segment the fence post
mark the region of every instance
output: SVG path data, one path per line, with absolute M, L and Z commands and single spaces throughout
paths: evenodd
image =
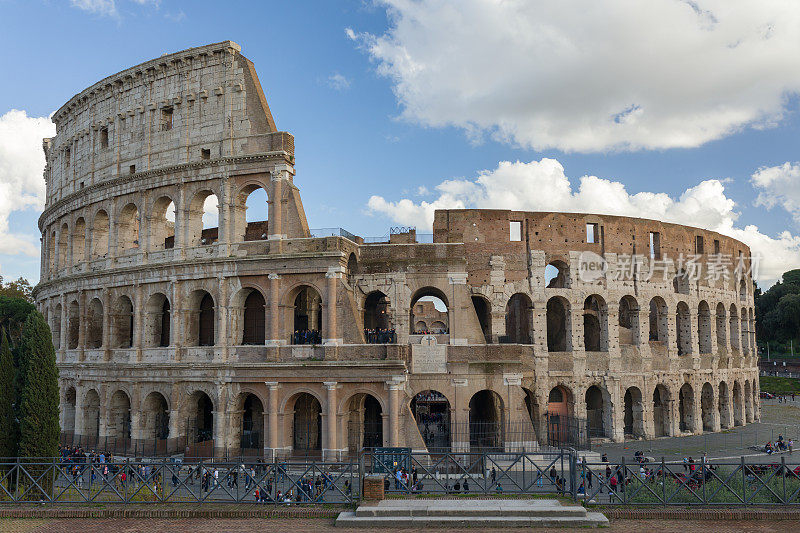
M 577 490 L 578 488 L 576 484 L 577 482 L 577 466 L 576 455 L 574 450 L 570 450 L 570 474 L 571 490 L 573 501 L 577 501 Z M 586 489 L 584 485 L 584 495 Z
M 359 486 L 358 497 L 359 505 L 363 498 L 363 485 L 365 474 L 365 453 L 366 453 L 363 449 L 359 452 L 358 461 L 358 482 Z
M 743 455 L 740 460 L 742 465 L 740 467 L 742 471 L 742 475 L 743 499 L 744 503 L 747 504 L 748 497 L 748 493 L 746 483 L 747 480 L 745 466 L 745 459 Z
M 665 507 L 667 506 L 666 491 L 667 478 L 665 458 L 662 454 L 661 467 L 662 489 L 662 502 Z
M 15 497 L 15 501 L 18 501 L 19 496 L 20 478 L 20 470 L 21 466 L 20 459 L 18 456 L 16 459 L 16 472 L 15 493 L 14 491 Z
M 50 488 L 51 493 L 49 498 L 51 502 L 54 500 L 56 480 L 57 480 L 57 472 L 59 468 L 58 462 L 56 457 L 53 457 L 53 475 L 52 482 Z
M 781 456 L 781 474 L 783 481 L 783 496 L 781 504 L 782 503 L 787 503 L 786 499 L 786 473 L 785 456 Z
M 701 459 L 702 487 L 703 485 L 703 503 L 705 504 L 707 503 L 706 482 L 706 454 Z

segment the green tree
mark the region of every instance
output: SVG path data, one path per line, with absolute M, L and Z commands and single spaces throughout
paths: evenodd
M 14 281 L 3 283 L 3 279 L 0 275 L 0 295 L 15 298 L 19 298 L 25 300 L 30 303 L 33 303 L 33 288 L 28 280 L 21 277 Z
M 26 319 L 23 327 L 19 352 L 19 364 L 18 371 L 20 375 L 19 412 L 20 436 L 18 450 L 20 457 L 52 457 L 57 455 L 60 432 L 59 421 L 59 402 L 58 371 L 56 365 L 55 351 L 52 343 L 50 330 L 41 314 L 33 311 Z
M 16 457 L 16 439 L 17 435 L 16 418 L 14 411 L 14 398 L 15 388 L 14 381 L 15 367 L 13 357 L 8 339 L 4 330 L 0 327 L 0 457 Z
M 0 292 L 0 327 L 4 328 L 8 334 L 10 342 L 13 348 L 18 345 L 23 325 L 29 314 L 35 310 L 34 305 L 24 299 L 5 295 Z

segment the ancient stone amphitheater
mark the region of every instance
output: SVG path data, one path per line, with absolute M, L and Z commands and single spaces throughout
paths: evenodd
M 34 296 L 52 328 L 60 373 L 62 429 L 65 442 L 146 453 L 282 455 L 319 453 L 331 459 L 374 446 L 403 446 L 415 449 L 504 449 L 690 434 L 745 424 L 759 418 L 752 280 L 746 267 L 719 275 L 719 257 L 748 267 L 750 251 L 743 243 L 712 232 L 653 220 L 588 214 L 483 210 L 437 210 L 432 235 L 417 235 L 414 229 L 396 228 L 382 238 L 362 238 L 340 229 L 312 230 L 308 226 L 295 176 L 294 136 L 278 130 L 252 64 L 231 41 L 166 55 L 112 75 L 77 94 L 54 114 L 57 136 L 45 140 L 47 203 L 39 222 L 42 235 L 41 279 Z M 601 258 L 607 270 L 588 271 L 589 258 Z M 691 256 L 692 273 L 681 260 Z

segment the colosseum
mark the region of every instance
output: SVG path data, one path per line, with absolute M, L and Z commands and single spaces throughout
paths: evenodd
M 39 225 L 42 235 L 41 280 L 35 290 L 37 305 L 51 326 L 60 374 L 62 439 L 71 443 L 144 452 L 281 457 L 292 454 L 316 454 L 334 460 L 368 447 L 406 447 L 416 450 L 508 450 L 712 432 L 760 419 L 752 280 L 747 269 L 711 276 L 720 257 L 749 262 L 747 245 L 714 232 L 654 220 L 590 214 L 496 210 L 437 210 L 432 235 L 417 234 L 414 228 L 395 228 L 382 238 L 356 236 L 341 229 L 309 229 L 296 177 L 293 135 L 278 130 L 254 68 L 236 43 L 228 41 L 165 55 L 115 74 L 76 94 L 53 115 L 57 135 L 45 140 L 47 201 Z M 690 257 L 705 271 L 692 277 L 676 258 Z M 605 267 L 587 277 L 587 257 L 600 257 Z

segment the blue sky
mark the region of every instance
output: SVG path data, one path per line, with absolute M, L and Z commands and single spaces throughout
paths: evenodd
M 0 142 L 16 139 L 23 125 L 34 140 L 46 117 L 76 93 L 104 77 L 164 53 L 228 39 L 236 41 L 255 65 L 277 125 L 296 136 L 297 183 L 312 228 L 340 226 L 365 237 L 386 234 L 391 225 L 414 224 L 424 233 L 434 207 L 466 206 L 615 212 L 673 220 L 720 230 L 746 241 L 765 256 L 765 284 L 786 269 L 800 266 L 800 193 L 798 92 L 800 80 L 798 23 L 800 7 L 746 1 L 732 12 L 719 0 L 698 1 L 676 9 L 674 0 L 654 0 L 650 13 L 622 13 L 622 2 L 607 0 L 604 23 L 581 10 L 546 8 L 537 2 L 509 2 L 509 9 L 477 0 L 449 3 L 442 0 L 239 2 L 116 0 L 0 0 L 0 43 L 6 52 L 0 61 L 6 79 L 0 87 Z M 42 205 L 32 196 L 41 198 L 35 156 L 39 141 L 30 149 L 0 148 L 0 235 L 0 275 L 38 280 L 38 260 L 26 242 L 38 247 L 37 219 Z M 663 38 L 650 28 L 653 16 L 672 33 Z M 666 197 L 636 193 L 666 193 Z

